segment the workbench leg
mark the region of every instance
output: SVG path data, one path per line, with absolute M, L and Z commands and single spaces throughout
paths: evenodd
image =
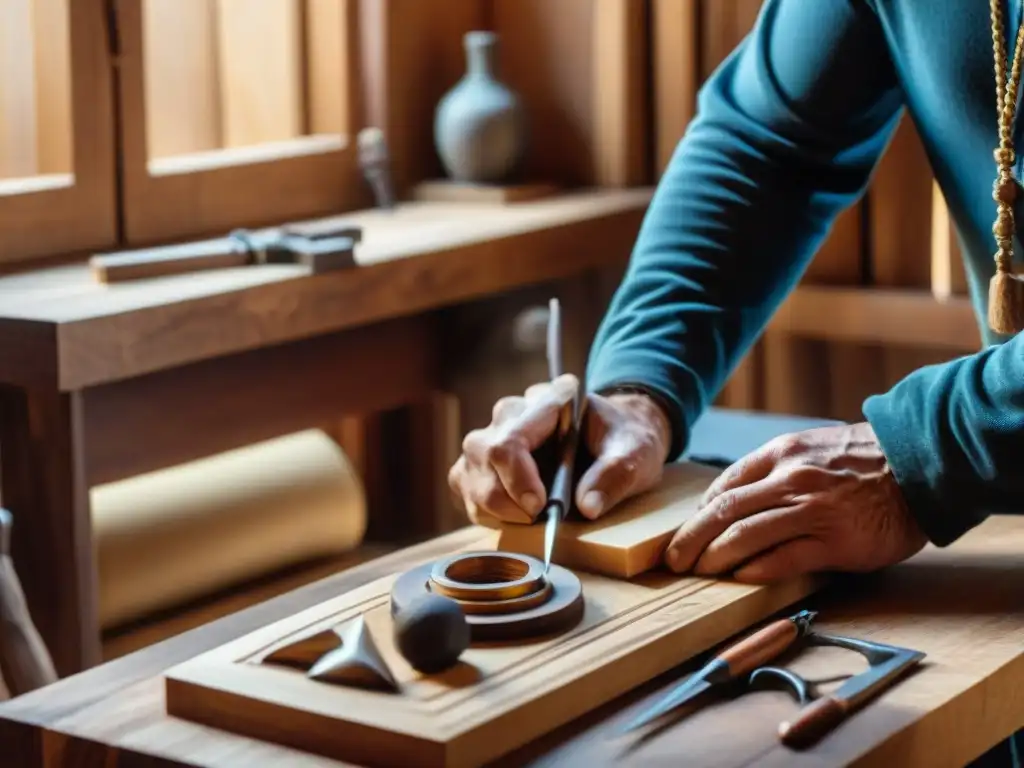
M 96 570 L 85 463 L 81 394 L 2 388 L 0 398 L 0 500 L 13 515 L 12 557 L 23 586 L 32 617 L 49 650 L 59 675 L 64 677 L 99 663 L 101 659 Z

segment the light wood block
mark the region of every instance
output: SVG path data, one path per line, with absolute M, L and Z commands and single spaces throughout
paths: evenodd
M 476 766 L 499 758 L 609 701 L 809 595 L 817 585 L 813 579 L 802 579 L 767 587 L 650 573 L 630 582 L 586 573 L 581 575 L 586 606 L 581 623 L 561 635 L 512 644 L 474 645 L 448 672 L 427 676 L 414 672 L 395 649 L 388 598 L 395 576 L 385 577 L 258 630 L 168 670 L 165 676 L 167 714 L 220 729 L 363 765 Z M 260 660 L 277 649 L 333 627 L 362 613 L 373 639 L 399 685 L 399 693 L 382 693 L 330 685 L 308 679 L 302 671 L 262 664 Z
M 561 190 L 557 185 L 545 183 L 528 183 L 500 185 L 467 183 L 444 179 L 421 182 L 414 188 L 414 198 L 419 202 L 508 204 L 535 200 L 552 196 Z
M 554 561 L 566 567 L 621 578 L 631 578 L 660 566 L 665 548 L 678 528 L 697 511 L 701 496 L 721 470 L 692 462 L 683 462 L 666 467 L 662 483 L 657 489 L 628 500 L 596 521 L 585 520 L 575 512 L 560 524 L 556 541 Z M 500 531 L 497 549 L 543 558 L 544 538 L 544 518 L 533 525 L 502 523 L 494 518 L 486 518 L 480 522 Z

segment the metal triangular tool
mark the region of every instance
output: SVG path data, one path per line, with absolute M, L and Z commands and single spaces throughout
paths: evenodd
M 329 683 L 389 691 L 398 691 L 398 686 L 391 672 L 375 644 L 362 615 L 361 615 L 333 629 L 341 639 L 341 645 L 320 657 L 306 675 L 311 678 Z

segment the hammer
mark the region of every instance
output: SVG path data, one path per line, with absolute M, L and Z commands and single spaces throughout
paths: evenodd
M 11 513 L 0 507 L 0 672 L 11 694 L 15 696 L 46 686 L 58 679 L 51 657 L 30 616 L 20 582 L 15 572 L 10 555 L 10 535 L 13 522 Z
M 362 238 L 362 228 L 354 226 L 342 226 L 331 231 L 314 234 L 305 234 L 295 229 L 281 228 L 259 233 L 244 229 L 233 230 L 227 237 L 96 255 L 89 260 L 96 281 L 108 283 L 214 269 L 260 264 L 285 263 L 306 265 L 314 275 L 355 266 L 354 247 Z

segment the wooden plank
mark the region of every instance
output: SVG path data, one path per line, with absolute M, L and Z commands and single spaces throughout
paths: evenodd
M 0 177 L 25 177 L 37 174 L 37 133 L 35 71 L 33 49 L 33 15 L 32 0 L 6 0 L 0 7 Z
M 595 182 L 595 71 L 594 32 L 597 8 L 602 0 L 560 0 L 557 4 L 546 0 L 493 0 L 493 29 L 500 35 L 500 74 L 504 81 L 520 94 L 526 104 L 532 139 L 524 175 L 531 180 L 556 182 L 567 185 L 589 185 Z
M 651 131 L 649 123 L 649 71 L 647 34 L 649 13 L 647 3 L 633 0 L 595 0 L 593 27 L 593 104 L 595 184 L 608 187 L 627 187 L 649 183 L 651 176 L 648 154 Z
M 217 61 L 218 44 L 216 7 L 213 0 L 145 0 L 142 12 L 144 44 L 145 108 L 149 160 L 215 149 L 222 145 L 220 80 Z
M 656 150 L 656 171 L 659 176 L 663 172 L 696 111 L 696 98 L 700 82 L 699 57 L 700 27 L 700 0 L 651 0 L 651 31 L 653 38 L 654 123 Z
M 352 116 L 350 89 L 357 78 L 350 65 L 354 58 L 349 43 L 350 32 L 347 28 L 347 20 L 350 15 L 345 5 L 356 0 L 305 0 L 305 42 L 304 50 L 305 80 L 305 108 L 303 133 L 350 134 L 350 120 Z
M 969 294 L 964 262 L 955 225 L 940 187 L 935 181 L 933 185 L 931 233 L 931 287 L 933 295 L 938 299 L 944 300 L 954 296 L 963 296 Z
M 587 608 L 580 622 L 557 635 L 509 643 L 498 641 L 475 644 L 463 653 L 458 667 L 436 675 L 419 674 L 397 653 L 388 598 L 396 580 L 390 576 L 269 626 L 172 669 L 165 674 L 169 715 L 360 764 L 388 765 L 418 762 L 434 765 L 482 765 L 527 744 L 812 593 L 820 585 L 817 579 L 801 578 L 768 586 L 655 574 L 646 579 L 628 581 L 579 572 Z M 356 616 L 363 616 L 376 645 L 400 686 L 397 695 L 313 682 L 300 671 L 262 663 L 270 652 L 313 636 Z
M 37 162 L 39 174 L 68 174 L 73 172 L 72 136 L 71 57 L 68 0 L 33 0 L 33 31 L 36 102 Z
M 555 544 L 558 563 L 566 567 L 628 580 L 659 567 L 666 547 L 679 527 L 697 512 L 702 495 L 712 480 L 720 474 L 720 470 L 691 462 L 682 462 L 666 466 L 663 479 L 658 489 L 627 500 L 596 521 L 570 518 L 560 524 Z M 501 531 L 496 549 L 543 558 L 544 552 L 544 525 L 505 524 L 492 517 L 485 516 L 479 522 L 483 525 Z
M 217 40 L 216 50 L 220 85 L 222 140 L 225 147 L 245 146 L 291 139 L 302 135 L 304 126 L 303 69 L 303 18 L 300 0 L 215 0 Z
M 347 414 L 358 415 L 401 406 L 433 390 L 438 380 L 436 335 L 429 317 L 401 319 L 272 348 L 207 361 L 87 389 L 84 394 L 90 486 L 110 482 L 313 427 Z M 146 451 L 138 451 L 137 436 L 146 434 Z M 174 412 L 177 418 L 167 420 L 160 414 Z M 359 376 L 352 376 L 353 365 L 359 369 Z M 201 399 L 194 396 L 198 389 L 205 393 Z M 208 425 L 197 433 L 196 424 Z
M 210 272 L 107 286 L 97 284 L 83 265 L 0 278 L 0 317 L 11 321 L 0 325 L 0 349 L 21 349 L 23 336 L 33 332 L 40 322 L 59 324 L 61 385 L 70 389 L 181 364 L 429 310 L 535 282 L 570 276 L 599 266 L 625 262 L 652 192 L 643 189 L 578 194 L 487 211 L 434 204 L 412 204 L 393 213 L 369 211 L 339 220 L 363 226 L 364 245 L 357 249 L 358 269 L 312 276 L 302 267 L 281 265 Z M 0 378 L 21 376 L 8 358 L 0 356 Z
M 786 301 L 771 322 L 771 330 L 805 338 L 873 344 L 903 345 L 966 352 L 978 350 L 980 344 L 980 336 L 972 305 L 968 299 L 962 298 L 939 302 L 926 291 L 890 289 L 866 289 L 801 286 Z

